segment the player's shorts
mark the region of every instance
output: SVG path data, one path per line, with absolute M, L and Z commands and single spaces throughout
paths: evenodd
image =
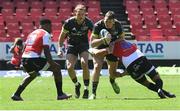
M 85 51 L 89 52 L 88 51 L 89 47 L 89 44 L 81 44 L 77 45 L 68 45 L 67 52 L 67 54 L 72 54 L 76 56 L 78 56 L 78 54 L 80 54 Z
M 46 70 L 50 67 L 49 66 L 46 59 L 44 58 L 23 58 L 22 60 L 23 68 L 24 68 L 26 72 L 33 72 L 31 71 L 39 72 L 41 70 Z
M 106 55 L 106 59 L 109 61 L 114 62 L 118 61 L 118 58 L 115 56 L 111 54 L 107 54 L 109 55 Z
M 151 64 L 150 60 L 149 62 L 145 56 L 143 56 L 137 59 L 128 66 L 127 69 L 128 72 L 133 79 L 138 80 L 142 78 L 145 74 L 149 74 L 151 71 L 155 70 L 155 67 Z

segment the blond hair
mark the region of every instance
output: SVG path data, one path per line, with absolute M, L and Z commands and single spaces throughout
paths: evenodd
M 87 11 L 86 10 L 86 6 L 82 4 L 78 4 L 78 6 L 77 4 L 74 10 L 76 11 L 81 10 Z

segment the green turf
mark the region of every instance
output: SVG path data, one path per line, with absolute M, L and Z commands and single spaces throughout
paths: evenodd
M 134 109 L 155 110 L 159 109 L 163 110 L 168 109 L 166 110 L 171 110 L 180 109 L 180 76 L 162 76 L 164 83 L 164 88 L 176 94 L 177 98 L 171 99 L 159 99 L 156 93 L 153 92 L 140 85 L 134 81 L 129 77 L 124 77 L 117 80 L 121 88 L 121 93 L 118 95 L 115 94 L 112 89 L 107 77 L 101 77 L 99 85 L 97 92 L 97 100 L 91 100 L 77 99 L 73 98 L 69 100 L 57 101 L 56 98 L 56 92 L 54 83 L 52 77 L 45 78 L 39 77 L 29 85 L 23 93 L 22 96 L 24 100 L 23 102 L 15 102 L 10 99 L 10 97 L 14 91 L 15 91 L 19 84 L 22 80 L 22 78 L 0 78 L 0 110 L 25 110 L 30 109 L 35 110 L 39 109 L 43 110 L 45 109 L 58 110 L 62 109 L 75 110 L 121 110 L 125 109 L 134 110 Z M 63 81 L 64 91 L 69 93 L 74 94 L 74 87 L 69 77 L 64 77 Z M 83 83 L 81 77 L 80 79 L 81 83 Z M 81 89 L 83 92 L 83 87 Z M 91 89 L 91 84 L 90 87 Z

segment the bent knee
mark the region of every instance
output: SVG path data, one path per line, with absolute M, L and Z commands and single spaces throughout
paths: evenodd
M 84 68 L 88 68 L 88 63 L 84 62 L 81 62 L 81 67 Z
M 67 64 L 67 69 L 74 69 L 74 65 L 70 63 Z
M 101 70 L 102 66 L 101 64 L 95 64 L 94 67 L 95 70 Z
M 31 78 L 35 78 L 40 74 L 38 72 L 32 71 L 33 72 L 29 72 L 30 79 Z

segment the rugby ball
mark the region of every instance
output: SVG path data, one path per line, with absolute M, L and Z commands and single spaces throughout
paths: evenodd
M 106 29 L 102 29 L 100 32 L 100 34 L 101 38 L 106 37 L 107 37 L 108 34 L 110 34 Z

